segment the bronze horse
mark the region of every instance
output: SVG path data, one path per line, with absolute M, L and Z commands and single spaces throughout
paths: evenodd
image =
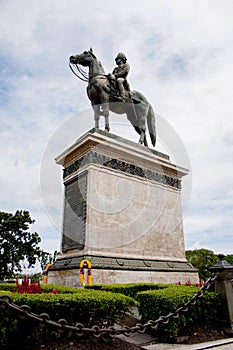
M 100 62 L 96 57 L 91 48 L 90 50 L 70 57 L 70 66 L 73 72 L 75 73 L 72 67 L 74 64 L 84 78 L 79 78 L 85 81 L 88 81 L 87 94 L 91 102 L 94 111 L 95 127 L 99 129 L 99 119 L 102 114 L 105 118 L 105 130 L 110 132 L 109 121 L 109 110 L 117 114 L 126 114 L 128 119 L 140 136 L 139 143 L 148 146 L 146 136 L 146 125 L 148 128 L 151 140 L 153 146 L 155 146 L 156 140 L 155 115 L 152 107 L 145 97 L 139 91 L 131 91 L 128 95 L 127 102 L 119 102 L 119 98 L 117 98 L 115 88 L 111 86 L 111 84 Z M 79 68 L 79 65 L 89 67 L 89 74 L 87 78 L 82 69 Z

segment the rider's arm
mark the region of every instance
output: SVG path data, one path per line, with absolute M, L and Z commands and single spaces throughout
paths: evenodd
M 113 74 L 115 75 L 116 79 L 119 78 L 124 78 L 126 79 L 130 69 L 130 67 L 128 63 L 126 63 L 122 65 L 121 66 L 114 69 Z

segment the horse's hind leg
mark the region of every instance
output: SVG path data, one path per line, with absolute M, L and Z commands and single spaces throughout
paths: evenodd
M 147 138 L 146 139 L 146 134 L 145 132 L 144 139 L 144 144 L 147 148 L 148 147 Z
M 148 145 L 146 137 L 146 131 L 145 129 L 141 129 L 140 127 L 140 134 L 139 143 L 142 144 L 143 144 L 148 147 Z

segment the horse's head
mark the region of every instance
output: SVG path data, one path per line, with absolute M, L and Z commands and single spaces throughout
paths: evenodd
M 83 53 L 75 55 L 70 57 L 70 59 L 69 59 L 71 64 L 79 64 L 83 66 L 90 66 L 90 63 L 94 60 L 92 59 L 96 59 L 96 57 L 93 53 L 91 47 L 89 51 L 84 51 Z

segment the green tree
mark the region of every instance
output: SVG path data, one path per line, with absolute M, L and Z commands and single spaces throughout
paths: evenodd
M 41 240 L 37 232 L 33 233 L 29 232 L 29 225 L 33 224 L 36 220 L 32 220 L 30 215 L 28 211 L 22 211 L 17 210 L 14 214 L 0 211 L 0 279 L 4 279 L 6 278 L 13 277 L 15 272 L 21 271 L 20 261 L 26 258 L 30 265 L 35 263 L 37 258 L 41 255 L 41 250 L 38 245 Z
M 217 254 L 216 256 L 213 251 L 202 248 L 202 249 L 191 250 L 187 250 L 186 253 L 186 257 L 188 261 L 189 262 L 195 267 L 199 270 L 198 271 L 200 279 L 205 280 L 211 275 L 210 270 L 209 272 L 209 267 L 213 266 L 218 260 Z
M 226 260 L 229 264 L 233 265 L 233 254 L 228 254 L 230 255 L 226 255 L 224 258 L 224 260 Z
M 49 264 L 53 264 L 55 262 L 58 252 L 55 250 L 53 254 L 46 252 L 42 251 L 39 258 L 38 259 L 40 263 L 42 271 L 44 271 L 48 263 Z

